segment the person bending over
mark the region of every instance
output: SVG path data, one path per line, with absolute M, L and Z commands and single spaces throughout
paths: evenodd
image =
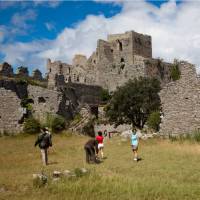
M 85 151 L 86 155 L 86 162 L 89 163 L 95 163 L 97 162 L 96 157 L 96 156 L 98 153 L 98 142 L 94 139 L 90 139 L 89 142 L 88 140 L 84 146 Z

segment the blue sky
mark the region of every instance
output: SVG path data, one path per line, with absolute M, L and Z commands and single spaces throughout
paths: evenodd
M 124 32 L 128 30 L 132 30 L 151 35 L 154 42 L 153 43 L 153 55 L 156 57 L 162 57 L 168 61 L 170 61 L 176 57 L 186 59 L 198 65 L 200 64 L 197 53 L 199 49 L 197 44 L 200 42 L 199 29 L 200 22 L 195 19 L 200 18 L 197 10 L 200 9 L 199 2 L 164 1 L 152 1 L 138 0 L 136 1 L 112 1 L 108 2 L 102 1 L 19 1 L 0 1 L 0 62 L 6 61 L 12 64 L 14 68 L 21 65 L 28 66 L 30 70 L 38 68 L 45 72 L 45 62 L 48 57 L 54 60 L 59 60 L 70 63 L 75 53 L 82 53 L 89 57 L 96 47 L 97 38 L 106 39 L 107 34 Z M 186 49 L 181 47 L 183 40 L 188 45 Z M 194 48 L 194 55 L 187 51 L 188 48 Z M 184 36 L 183 32 L 189 36 Z M 191 24 L 189 18 L 193 21 Z M 170 45 L 168 41 L 172 41 Z

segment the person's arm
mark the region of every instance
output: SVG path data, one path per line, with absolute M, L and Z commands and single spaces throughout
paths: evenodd
M 52 139 L 50 138 L 52 138 L 50 133 L 49 138 L 49 146 L 53 147 L 52 146 Z
M 38 136 L 36 141 L 35 142 L 34 146 L 36 147 L 39 143 L 39 136 Z

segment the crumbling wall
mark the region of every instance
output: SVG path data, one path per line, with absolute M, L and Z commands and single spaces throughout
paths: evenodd
M 43 80 L 42 74 L 40 70 L 36 69 L 32 72 L 32 78 L 36 80 L 40 80 L 39 81 Z
M 99 86 L 94 86 L 83 84 L 72 83 L 66 86 L 75 92 L 74 93 L 76 97 L 79 104 L 89 104 L 93 105 L 97 104 L 97 105 L 101 103 L 100 95 L 102 91 L 102 88 Z
M 47 113 L 51 114 L 55 114 L 58 112 L 59 108 L 59 104 L 61 101 L 62 97 L 60 93 L 59 92 L 36 86 L 29 85 L 28 88 L 28 97 L 32 99 L 34 103 L 32 105 L 32 112 L 34 117 L 42 121 L 43 121 L 46 119 Z
M 27 67 L 24 67 L 22 66 L 17 68 L 17 74 L 16 72 L 17 76 L 22 77 L 28 77 L 29 76 L 29 72 Z
M 76 55 L 73 60 L 73 64 L 71 66 L 58 61 L 54 62 L 48 61 L 47 67 L 49 72 L 49 88 L 54 89 L 56 86 L 56 74 L 61 74 L 64 76 L 65 82 L 81 83 L 89 85 L 98 85 L 108 89 L 111 91 L 115 90 L 117 86 L 120 86 L 130 79 L 136 78 L 145 75 L 144 69 L 145 65 L 144 62 L 144 58 L 151 58 L 152 56 L 151 37 L 146 35 L 140 34 L 133 31 L 130 31 L 123 34 L 116 34 L 108 35 L 108 41 L 98 40 L 97 45 L 96 51 L 86 61 L 86 57 L 82 55 Z
M 138 33 L 134 31 L 128 31 L 122 34 L 114 34 L 108 35 L 108 41 L 111 42 L 115 42 L 113 41 L 119 42 L 117 46 L 118 48 L 120 47 L 120 43 L 122 44 L 122 49 L 127 49 L 126 46 L 128 47 L 130 53 L 128 54 L 133 55 L 139 55 L 146 58 L 152 58 L 152 47 L 151 36 Z
M 164 62 L 160 59 L 146 59 L 145 62 L 145 76 L 149 77 L 153 77 L 159 80 L 161 84 L 161 86 L 163 86 L 171 81 L 172 81 L 171 76 L 171 68 L 173 65 L 174 64 Z
M 168 83 L 161 91 L 160 94 L 163 115 L 162 122 L 160 128 L 160 133 L 165 134 L 179 134 L 190 133 L 200 128 L 200 86 L 198 78 L 196 73 L 195 66 L 186 62 L 179 62 L 179 68 L 181 72 L 181 77 L 178 81 Z
M 11 64 L 10 66 L 7 62 L 3 62 L 5 63 L 0 64 L 0 75 L 5 76 L 9 76 L 7 77 L 13 76 L 13 70 L 11 66 Z
M 16 94 L 16 93 L 10 90 L 6 90 L 5 88 L 0 88 L 0 133 L 6 133 L 4 132 L 11 133 L 17 133 L 22 131 L 22 124 L 20 124 L 20 120 L 22 119 L 23 115 L 23 110 L 20 104 L 21 102 L 21 100 L 19 98 Z

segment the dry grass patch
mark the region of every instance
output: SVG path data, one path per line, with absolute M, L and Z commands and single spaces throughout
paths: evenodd
M 84 200 L 121 199 L 125 200 L 138 199 L 199 199 L 200 193 L 200 188 L 199 184 L 200 178 L 200 172 L 199 168 L 200 160 L 199 154 L 200 150 L 200 146 L 195 143 L 186 143 L 172 142 L 165 140 L 154 139 L 141 142 L 139 150 L 142 160 L 137 163 L 132 160 L 132 154 L 129 141 L 124 142 L 118 137 L 105 141 L 105 154 L 107 158 L 100 165 L 89 165 L 85 163 L 85 157 L 83 147 L 88 138 L 83 136 L 59 135 L 53 135 L 53 147 L 49 151 L 49 160 L 51 165 L 42 167 L 39 149 L 34 147 L 35 136 L 0 137 L 0 188 L 5 188 L 0 190 L 0 199 L 13 200 L 32 199 L 57 199 Z M 64 179 L 58 182 L 54 183 L 49 182 L 46 187 L 38 189 L 34 188 L 32 184 L 32 174 L 37 173 L 42 171 L 46 174 L 50 176 L 54 170 L 63 171 L 67 169 L 71 170 L 76 168 L 87 167 L 91 173 L 87 176 L 76 179 L 68 180 Z

